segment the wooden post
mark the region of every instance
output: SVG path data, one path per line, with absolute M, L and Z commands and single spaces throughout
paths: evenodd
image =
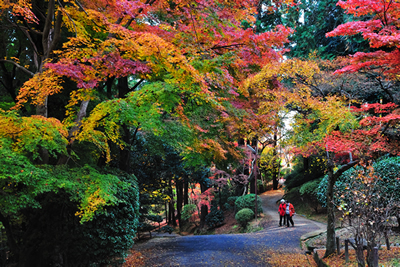
M 339 240 L 340 242 L 339 237 L 336 237 L 336 241 L 337 251 L 337 255 L 341 254 L 340 253 L 340 245 Z
M 378 267 L 378 247 L 374 247 L 373 250 L 373 267 Z
M 392 249 L 390 248 L 390 244 L 389 239 L 387 234 L 387 230 L 386 229 L 384 233 L 385 239 L 387 250 L 388 250 Z
M 346 263 L 349 262 L 349 253 L 348 249 L 349 241 L 348 239 L 345 239 L 345 261 Z

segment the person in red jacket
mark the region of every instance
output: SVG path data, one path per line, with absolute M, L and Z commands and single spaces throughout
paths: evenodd
M 286 207 L 285 212 L 287 227 L 289 227 L 289 222 L 291 223 L 292 227 L 294 227 L 294 223 L 292 217 L 295 213 L 294 206 L 290 203 L 288 202 L 290 201 L 286 201 Z
M 278 209 L 278 212 L 280 216 L 279 227 L 286 225 L 286 219 L 285 215 L 286 207 L 285 201 L 286 200 L 282 199 Z M 283 223 L 282 225 L 282 221 L 283 219 Z

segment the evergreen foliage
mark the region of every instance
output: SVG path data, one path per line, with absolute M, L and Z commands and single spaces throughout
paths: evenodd
M 214 228 L 222 224 L 225 218 L 224 215 L 223 211 L 219 209 L 217 205 L 213 205 L 205 220 L 208 227 L 213 228 Z
M 373 163 L 374 173 L 381 178 L 378 182 L 379 186 L 380 185 L 382 201 L 388 196 L 394 196 L 395 200 L 400 200 L 398 192 L 400 188 L 400 183 L 398 178 L 400 171 L 400 157 L 384 157 Z M 339 195 L 347 190 L 350 190 L 349 185 L 354 176 L 357 175 L 357 171 L 363 169 L 359 165 L 348 170 L 342 174 L 336 182 L 334 187 L 334 191 Z M 318 201 L 324 206 L 326 206 L 326 199 L 327 181 L 328 177 L 326 175 L 321 181 L 318 187 Z M 338 206 L 340 201 L 336 196 L 334 201 Z
M 65 266 L 101 266 L 105 265 L 120 266 L 127 254 L 133 243 L 138 225 L 139 208 L 138 197 L 138 189 L 136 183 L 136 179 L 132 176 L 120 173 L 118 178 L 123 182 L 129 183 L 130 186 L 118 189 L 115 193 L 118 203 L 112 206 L 108 206 L 101 211 L 95 212 L 89 221 L 82 223 L 77 215 L 79 211 L 77 202 L 71 200 L 71 194 L 64 189 L 60 189 L 57 193 L 53 192 L 42 193 L 34 198 L 40 206 L 39 208 L 33 206 L 24 208 L 13 216 L 13 233 L 17 242 L 21 247 L 20 251 L 11 250 L 10 258 L 18 257 L 20 263 L 28 262 L 30 266 L 51 266 L 62 260 Z
M 320 59 L 331 59 L 338 56 L 344 56 L 358 52 L 363 52 L 368 51 L 369 47 L 367 42 L 360 36 L 348 38 L 344 37 L 326 37 L 325 34 L 333 30 L 339 25 L 355 18 L 344 13 L 343 9 L 337 5 L 337 0 L 327 0 L 319 1 L 305 0 L 298 4 L 291 7 L 284 6 L 275 9 L 262 12 L 258 17 L 257 23 L 258 27 L 257 30 L 261 32 L 272 29 L 279 24 L 286 25 L 296 30 L 289 38 L 291 42 L 288 48 L 290 49 L 288 56 L 292 58 L 308 58 L 311 54 L 316 53 Z M 262 1 L 267 4 L 270 1 Z
M 248 208 L 242 208 L 235 216 L 235 218 L 238 222 L 243 228 L 246 228 L 247 224 L 255 217 L 254 211 Z
M 295 165 L 293 170 L 285 176 L 285 185 L 287 190 L 290 190 L 296 187 L 302 186 L 304 184 L 315 180 L 323 176 L 325 171 L 325 164 L 322 158 L 317 156 L 311 156 L 305 160 L 300 155 L 295 161 Z M 306 162 L 306 165 L 303 163 Z
M 255 194 L 246 194 L 248 195 L 241 196 L 236 199 L 235 204 L 235 208 L 237 214 L 240 210 L 247 208 L 252 210 L 253 212 L 255 209 Z M 258 214 L 263 212 L 261 199 L 259 198 L 261 197 L 257 196 L 257 212 Z

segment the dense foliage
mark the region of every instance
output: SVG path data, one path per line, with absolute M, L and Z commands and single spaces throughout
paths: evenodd
M 306 183 L 311 182 L 319 178 L 324 175 L 325 169 L 325 165 L 324 161 L 322 157 L 314 156 L 308 158 L 304 158 L 300 156 L 294 160 L 295 165 L 293 169 L 290 173 L 285 176 L 285 185 L 288 191 L 296 187 L 301 186 Z
M 387 205 L 385 198 L 393 198 L 400 200 L 398 196 L 397 191 L 400 185 L 399 183 L 400 163 L 400 157 L 383 157 L 372 164 L 374 171 L 376 176 L 380 177 L 380 179 L 377 183 L 380 193 L 380 198 L 383 205 Z M 336 195 L 341 195 L 345 192 L 352 189 L 349 185 L 359 171 L 364 168 L 357 166 L 348 170 L 341 175 L 335 184 L 335 189 Z M 322 205 L 326 206 L 326 199 L 327 181 L 328 177 L 324 176 L 319 185 L 318 190 L 318 200 Z M 335 198 L 335 205 L 340 207 L 342 199 Z
M 328 254 L 334 250 L 334 191 L 343 190 L 351 180 L 360 160 L 372 160 L 380 178 L 382 194 L 395 195 L 397 162 L 391 157 L 400 155 L 399 121 L 399 34 L 398 29 L 400 3 L 389 0 L 371 1 L 349 0 L 345 1 L 249 0 L 223 0 L 73 1 L 37 0 L 16 1 L 0 0 L 0 45 L 0 221 L 5 229 L 11 262 L 25 266 L 62 265 L 68 266 L 118 264 L 133 241 L 137 230 L 150 231 L 161 223 L 161 214 L 165 211 L 165 223 L 182 226 L 197 212 L 202 225 L 216 226 L 223 221 L 223 208 L 235 203 L 237 215 L 244 209 L 254 210 L 255 192 L 271 181 L 277 190 L 282 164 L 296 166 L 285 178 L 286 190 L 295 190 L 308 197 L 315 197 L 317 180 L 327 174 L 320 184 L 319 197 L 328 207 Z M 258 212 L 262 212 L 261 201 L 257 198 Z M 388 153 L 388 159 L 376 161 Z M 339 58 L 354 53 L 353 57 Z
M 255 209 L 255 194 L 246 194 L 248 195 L 240 196 L 238 197 L 235 202 L 235 209 L 236 213 L 243 209 L 247 208 L 252 210 L 253 212 Z M 257 213 L 259 214 L 263 212 L 261 199 L 257 195 Z
M 235 216 L 235 218 L 243 228 L 247 228 L 246 227 L 251 220 L 254 219 L 254 211 L 248 208 L 242 208 Z
M 205 219 L 208 227 L 213 228 L 218 226 L 222 224 L 225 218 L 222 210 L 218 209 L 218 206 L 214 205 L 211 208 L 210 212 L 208 214 Z

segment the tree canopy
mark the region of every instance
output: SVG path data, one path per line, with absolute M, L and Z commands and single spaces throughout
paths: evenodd
M 276 0 L 266 1 L 178 0 L 102 1 L 34 0 L 16 1 L 0 0 L 1 35 L 0 62 L 0 162 L 3 167 L 0 171 L 0 221 L 5 227 L 13 261 L 28 262 L 33 253 L 26 253 L 28 240 L 21 237 L 29 227 L 39 229 L 32 218 L 46 216 L 57 210 L 52 198 L 66 206 L 65 211 L 54 221 L 65 219 L 65 229 L 75 229 L 77 223 L 99 225 L 103 221 L 110 224 L 124 216 L 132 218 L 129 230 L 132 236 L 146 218 L 156 218 L 151 206 L 155 204 L 169 206 L 168 222 L 181 224 L 181 214 L 184 205 L 189 205 L 189 191 L 199 199 L 199 212 L 203 221 L 216 191 L 221 202 L 222 183 L 247 189 L 248 184 L 258 173 L 258 160 L 265 150 L 272 162 L 263 171 L 269 172 L 276 188 L 282 160 L 278 160 L 283 149 L 305 157 L 325 158 L 316 172 L 319 176 L 323 165 L 329 177 L 328 204 L 332 198 L 333 185 L 340 175 L 363 159 L 375 160 L 384 155 L 399 155 L 398 67 L 399 47 L 398 37 L 399 3 L 391 0 L 367 1 L 316 1 Z M 120 227 L 106 237 L 101 230 L 94 239 L 120 240 L 124 248 L 120 250 L 117 243 L 105 254 L 103 263 L 124 253 L 131 242 L 120 237 L 127 231 Z M 83 239 L 93 233 L 83 226 L 79 230 Z M 57 238 L 52 249 L 56 255 L 62 238 Z M 213 214 L 221 219 L 217 206 L 213 205 Z M 335 247 L 330 238 L 327 254 Z M 44 253 L 40 258 L 45 262 L 51 261 Z M 211 165 L 217 168 L 217 172 L 210 174 Z M 246 139 L 247 148 L 237 142 Z

